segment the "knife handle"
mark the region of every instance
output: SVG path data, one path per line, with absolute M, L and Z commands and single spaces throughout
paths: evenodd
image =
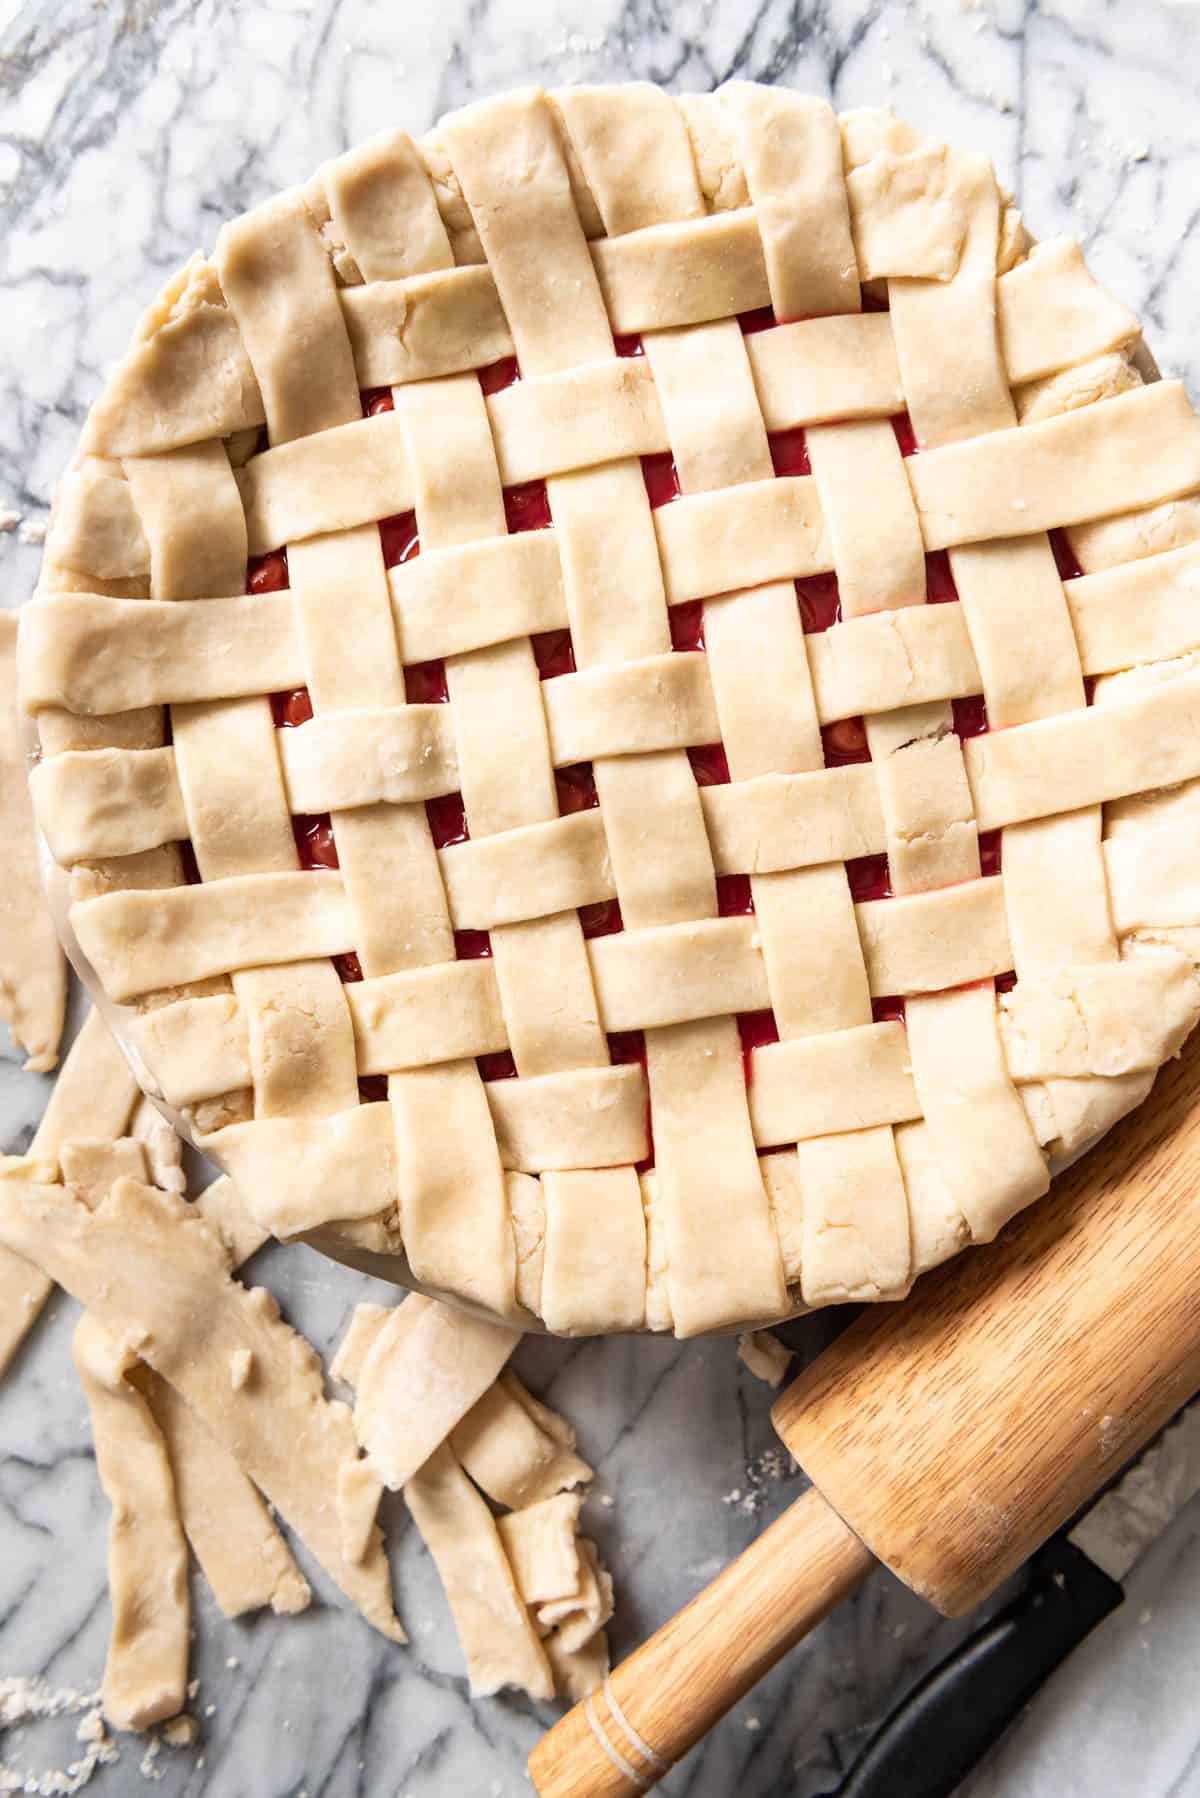
M 1032 1559 L 1030 1581 L 1020 1595 L 921 1680 L 878 1729 L 841 1784 L 825 1798 L 948 1798 L 1051 1674 L 1092 1629 L 1123 1601 L 1122 1588 L 1064 1536 L 1057 1536 Z

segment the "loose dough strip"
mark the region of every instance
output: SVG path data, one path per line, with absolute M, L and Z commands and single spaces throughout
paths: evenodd
M 60 1157 L 64 1184 L 75 1189 L 89 1210 L 101 1201 L 117 1178 L 131 1178 L 144 1184 L 151 1184 L 148 1159 L 145 1144 L 131 1135 L 110 1141 L 87 1139 L 64 1143 Z
M 140 1730 L 179 1713 L 186 1699 L 190 1610 L 187 1579 L 187 1554 L 167 1451 L 147 1402 L 126 1377 L 137 1364 L 132 1351 L 117 1344 L 94 1318 L 85 1314 L 76 1327 L 72 1353 L 89 1407 L 100 1481 L 112 1508 L 107 1561 L 112 1621 L 102 1690 L 104 1714 L 115 1728 Z
M 576 1535 L 582 1495 L 563 1491 L 591 1478 L 593 1470 L 575 1454 L 571 1424 L 535 1400 L 509 1370 L 496 1374 L 520 1339 L 519 1333 L 483 1323 L 415 1294 L 391 1310 L 367 1303 L 356 1307 L 330 1371 L 357 1389 L 355 1422 L 369 1459 L 344 1468 L 336 1499 L 345 1544 L 351 1552 L 359 1513 L 372 1515 L 379 1491 L 359 1490 L 366 1469 L 377 1466 L 391 1484 L 398 1468 L 420 1466 L 404 1484 L 405 1498 L 437 1563 L 466 1656 L 472 1692 L 480 1695 L 512 1683 L 546 1697 L 546 1680 L 571 1699 L 587 1695 L 608 1670 L 608 1648 L 601 1626 L 611 1611 L 612 1587 L 591 1546 Z M 495 1521 L 461 1465 L 493 1499 L 519 1508 Z M 542 1624 L 533 1607 L 556 1602 L 561 1610 Z M 511 1605 L 512 1581 L 527 1611 Z M 545 1659 L 536 1648 L 536 1633 L 546 1634 Z M 474 1403 L 471 1396 L 485 1381 L 492 1382 Z
M 483 1499 L 462 1470 L 449 1444 L 442 1444 L 404 1488 L 404 1496 L 416 1524 L 433 1557 L 444 1586 L 466 1661 L 472 1696 L 489 1696 L 504 1686 L 517 1686 L 539 1700 L 554 1697 L 554 1675 L 517 1588 L 494 1518 Z
M 55 1068 L 64 1019 L 67 983 L 65 958 L 47 909 L 39 874 L 26 760 L 20 738 L 16 700 L 17 615 L 0 611 L 0 828 L 5 846 L 4 880 L 0 885 L 0 1014 L 8 1021 L 14 1040 L 27 1051 L 26 1070 L 42 1072 Z
M 741 1361 L 754 1376 L 775 1388 L 781 1385 L 791 1363 L 792 1352 L 769 1330 L 740 1333 L 737 1340 L 737 1352 Z
M 601 1630 L 613 1613 L 613 1586 L 611 1576 L 600 1564 L 598 1550 L 592 1541 L 582 1537 L 577 1539 L 581 1571 L 577 1592 L 561 1599 L 543 1602 L 535 1608 L 539 1628 L 544 1635 L 553 1632 L 562 1651 L 570 1654 L 578 1652 Z
M 600 1565 L 595 1545 L 577 1534 L 583 1494 L 564 1493 L 499 1518 L 500 1534 L 519 1589 L 539 1628 L 560 1696 L 576 1700 L 587 1695 L 607 1673 L 609 1665 L 608 1643 L 603 1628 L 613 1609 L 612 1580 Z
M 581 1648 L 573 1650 L 564 1649 L 558 1631 L 553 1631 L 544 1639 L 542 1644 L 554 1674 L 559 1695 L 574 1703 L 586 1699 L 607 1676 L 610 1666 L 609 1645 L 605 1631 L 601 1629 Z
M 234 1182 L 227 1176 L 222 1176 L 205 1189 L 193 1202 L 193 1208 L 219 1237 L 226 1251 L 231 1268 L 240 1269 L 270 1238 L 270 1233 L 255 1220 Z
M 183 1201 L 122 1179 L 92 1213 L 62 1187 L 40 1185 L 9 1169 L 0 1175 L 0 1243 L 43 1268 L 174 1385 L 205 1425 L 227 1448 L 374 1627 L 393 1640 L 405 1639 L 392 1609 L 388 1567 L 377 1530 L 361 1563 L 348 1560 L 343 1551 L 338 1513 L 329 1496 L 337 1491 L 341 1468 L 359 1457 L 348 1408 L 324 1399 L 320 1362 L 307 1343 L 285 1324 L 268 1292 L 241 1287 L 229 1276 L 221 1243 Z M 251 1377 L 238 1387 L 230 1379 L 231 1359 L 244 1349 L 250 1356 Z
M 523 1601 L 532 1608 L 545 1602 L 577 1597 L 583 1577 L 579 1548 L 578 1523 L 584 1496 L 583 1492 L 564 1492 L 498 1518 L 501 1538 Z
M 414 1293 L 378 1320 L 361 1320 L 332 1366 L 336 1376 L 348 1377 L 353 1358 L 357 1387 L 354 1420 L 358 1439 L 378 1475 L 391 1490 L 399 1490 L 409 1482 L 496 1378 L 520 1340 L 519 1331 L 486 1322 Z M 374 1334 L 363 1353 L 363 1331 L 374 1322 Z
M 30 1148 L 30 1156 L 57 1162 L 65 1142 L 87 1140 L 112 1141 L 123 1136 L 140 1093 L 124 1057 L 97 1011 L 89 1011 L 65 1060 Z M 47 1301 L 54 1284 L 40 1268 L 0 1247 L 0 1380 L 4 1375 Z
M 311 1601 L 310 1589 L 260 1495 L 225 1444 L 210 1433 L 176 1390 L 143 1363 L 136 1377 L 165 1441 L 175 1480 L 177 1500 L 185 1534 L 223 1615 L 232 1618 L 268 1605 L 278 1614 L 292 1614 L 305 1610 Z M 220 1178 L 202 1193 L 194 1206 L 220 1238 L 231 1268 L 239 1268 L 266 1241 L 266 1234 L 253 1221 L 228 1176 Z
M 213 1437 L 169 1386 L 144 1368 L 137 1383 L 167 1444 L 184 1531 L 223 1613 L 233 1617 L 267 1604 L 280 1613 L 302 1610 L 310 1602 L 311 1592 L 257 1491 L 224 1445 Z M 141 1158 L 141 1178 L 151 1171 L 164 1190 L 182 1189 L 179 1140 L 157 1111 L 138 1092 L 125 1059 L 98 1012 L 91 1010 L 65 1062 L 30 1153 L 56 1155 L 66 1184 L 78 1187 L 90 1208 L 100 1201 L 118 1172 L 132 1173 L 131 1151 Z M 0 1376 L 43 1304 L 53 1285 L 37 1267 L 0 1250 Z M 240 1265 L 263 1244 L 267 1234 L 254 1224 L 231 1181 L 222 1177 L 201 1195 L 196 1208 L 218 1232 L 233 1266 Z M 120 1135 L 131 1114 L 138 1140 Z
M 534 1399 L 513 1373 L 506 1370 L 453 1431 L 450 1440 L 456 1455 L 475 1482 L 496 1502 L 518 1510 L 592 1479 L 593 1469 L 575 1453 L 575 1433 L 568 1421 Z
M 311 1601 L 311 1592 L 261 1497 L 225 1445 L 208 1431 L 178 1392 L 149 1368 L 142 1367 L 135 1379 L 163 1436 L 175 1482 L 178 1505 L 186 1536 L 223 1615 L 232 1618 L 265 1606 L 282 1615 L 304 1611 Z

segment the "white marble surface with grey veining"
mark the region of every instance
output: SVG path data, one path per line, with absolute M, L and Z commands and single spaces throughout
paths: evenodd
M 0 0 L 0 548 L 5 603 L 17 604 L 32 584 L 49 494 L 103 373 L 164 277 L 226 217 L 307 173 L 317 161 L 391 122 L 424 129 L 444 109 L 510 83 L 641 77 L 695 90 L 736 75 L 809 86 L 844 107 L 885 102 L 951 140 L 988 149 L 1038 234 L 1078 233 L 1098 273 L 1142 313 L 1162 367 L 1200 387 L 1200 123 L 1195 98 L 1200 5 L 1149 0 L 936 0 L 914 7 L 863 0 L 478 0 L 248 0 L 224 7 L 209 0 L 69 0 L 43 5 Z M 104 1798 L 143 1789 L 226 1798 L 512 1798 L 528 1790 L 523 1761 L 551 1713 L 515 1697 L 470 1704 L 452 1630 L 432 1567 L 397 1501 L 389 1516 L 399 1600 L 413 1646 L 388 1646 L 315 1582 L 320 1602 L 302 1619 L 224 1623 L 198 1588 L 195 1609 L 200 1744 L 143 1761 L 144 1744 L 128 1737 L 91 1789 Z M 534 1387 L 571 1416 L 599 1473 L 587 1520 L 617 1578 L 616 1653 L 624 1653 L 686 1600 L 801 1489 L 768 1424 L 769 1392 L 738 1366 L 730 1343 L 622 1339 L 574 1346 L 527 1340 L 516 1363 Z M 1160 1541 L 1133 1578 L 1126 1603 L 1052 1683 L 970 1786 L 972 1798 L 1172 1798 L 1200 1792 L 1200 1509 L 1193 1505 Z M 0 1676 L 44 1674 L 55 1686 L 95 1687 L 105 1654 L 105 1515 L 68 1348 L 73 1305 L 58 1299 L 0 1392 Z M 962 1633 L 879 1573 L 731 1715 L 662 1788 L 680 1798 L 806 1798 L 830 1788 L 891 1699 Z M 269 1251 L 255 1268 L 321 1346 L 334 1340 L 363 1288 L 356 1277 L 299 1248 Z M 48 1088 L 10 1056 L 0 1067 L 0 1145 L 24 1146 Z M 0 1761 L 10 1768 L 60 1767 L 79 1752 L 66 1725 L 43 1723 L 0 1739 Z M 795 1327 L 803 1351 L 814 1354 L 834 1326 L 826 1317 Z

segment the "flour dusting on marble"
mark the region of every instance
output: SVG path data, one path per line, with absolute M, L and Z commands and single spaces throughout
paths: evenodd
M 9 1676 L 0 1679 L 0 1737 L 21 1725 L 83 1713 L 74 1736 L 83 1747 L 84 1753 L 63 1767 L 40 1771 L 21 1770 L 0 1759 L 0 1794 L 22 1794 L 32 1798 L 71 1798 L 89 1783 L 100 1766 L 116 1762 L 120 1753 L 104 1728 L 99 1691 L 83 1692 L 70 1687 L 52 1688 L 44 1679 Z
M 778 1446 L 767 1448 L 745 1464 L 745 1486 L 734 1488 L 723 1496 L 722 1503 L 746 1516 L 754 1516 L 772 1497 L 771 1486 L 794 1475 L 798 1470 L 798 1465 L 785 1448 Z

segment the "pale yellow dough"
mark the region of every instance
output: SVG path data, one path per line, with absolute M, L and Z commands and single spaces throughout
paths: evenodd
M 387 1566 L 378 1536 L 362 1563 L 346 1562 L 334 1513 L 324 1494 L 336 1489 L 339 1467 L 359 1454 L 346 1407 L 324 1399 L 316 1356 L 279 1318 L 278 1308 L 265 1290 L 241 1288 L 229 1278 L 222 1244 L 180 1200 L 122 1179 L 91 1212 L 68 1191 L 7 1174 L 0 1178 L 0 1241 L 13 1252 L 31 1260 L 81 1301 L 116 1342 L 130 1348 L 173 1385 L 214 1435 L 220 1438 L 368 1620 L 392 1640 L 404 1639 L 393 1612 Z M 258 1376 L 239 1390 L 229 1385 L 228 1357 L 242 1347 L 253 1354 Z
M 14 1040 L 26 1051 L 26 1069 L 43 1073 L 56 1065 L 64 1018 L 66 991 L 66 963 L 43 901 L 26 775 L 26 764 L 15 700 L 15 668 L 17 645 L 17 618 L 12 612 L 0 612 L 0 824 L 6 849 L 6 868 L 0 899 L 0 1013 L 9 1024 Z
M 116 1728 L 143 1730 L 182 1711 L 186 1698 L 189 1619 L 186 1548 L 166 1446 L 147 1401 L 128 1378 L 136 1364 L 136 1354 L 104 1330 L 94 1317 L 85 1315 L 76 1327 L 72 1354 L 89 1406 L 99 1477 L 113 1509 L 109 1535 L 109 1590 L 113 1616 L 103 1686 L 104 1714 Z
M 1097 283 L 1072 239 L 1034 245 L 987 162 L 881 113 L 738 81 L 678 100 L 645 83 L 518 91 L 456 111 L 420 143 L 393 127 L 238 219 L 168 284 L 95 406 L 55 506 L 44 574 L 19 631 L 22 698 L 42 741 L 32 792 L 79 943 L 154 1088 L 236 1180 L 257 1225 L 281 1237 L 332 1232 L 395 1254 L 427 1289 L 480 1306 L 501 1330 L 747 1329 L 805 1305 L 900 1297 L 922 1270 L 995 1231 L 1047 1185 L 1051 1158 L 1080 1147 L 1131 1105 L 1200 1016 L 1200 869 L 1192 789 L 1200 790 L 1200 426 L 1178 381 L 1151 381 L 1135 315 Z M 403 1484 L 491 1386 L 468 1387 L 409 1443 L 365 1381 L 359 1407 L 381 1465 L 342 1464 L 336 1528 L 349 1561 L 368 1542 L 379 1475 Z M 118 1170 L 179 1187 L 167 1141 L 146 1111 L 71 1151 L 79 1190 L 96 1199 Z M 17 1009 L 40 982 L 33 1057 L 53 1054 L 52 962 L 21 945 Z M 329 813 L 338 868 L 301 870 L 291 818 Z M 411 516 L 420 552 L 386 568 L 378 521 Z M 277 730 L 266 696 L 302 687 L 312 719 Z M 1 1268 L 19 1317 L 37 1308 L 39 1290 Z M 266 582 L 246 593 L 247 558 L 285 552 Z M 241 1404 L 261 1370 L 223 1360 Z M 477 375 L 515 357 L 520 379 Z

